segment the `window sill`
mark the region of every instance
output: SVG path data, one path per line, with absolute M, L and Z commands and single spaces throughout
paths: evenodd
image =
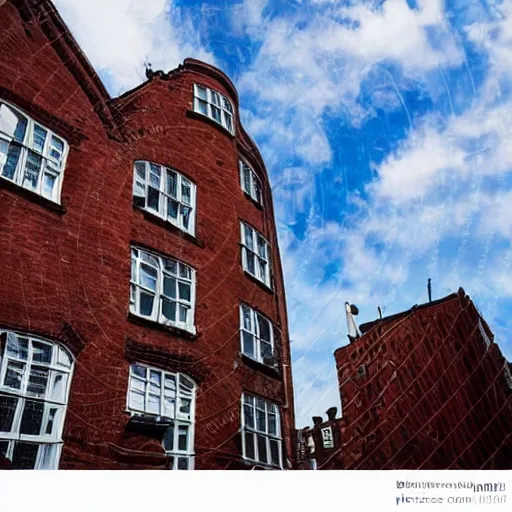
M 158 216 L 148 211 L 142 207 L 134 203 L 133 208 L 134 210 L 141 211 L 143 215 L 146 220 L 175 234 L 196 245 L 201 248 L 205 248 L 205 243 L 194 236 L 182 230 L 178 227 Z
M 242 190 L 245 197 L 257 208 L 262 211 L 264 210 L 264 209 L 263 205 L 256 200 L 248 193 L 244 190 Z
M 169 326 L 161 324 L 153 320 L 148 319 L 138 316 L 131 312 L 128 312 L 128 320 L 133 323 L 139 325 L 157 330 L 191 341 L 195 340 L 199 337 L 199 333 L 193 333 L 184 329 L 177 327 L 173 326 Z
M 246 458 L 247 457 L 242 457 L 243 463 L 248 466 L 253 466 L 255 470 L 256 469 L 265 470 L 281 470 L 284 469 L 280 466 L 264 463 Z
M 213 127 L 217 129 L 229 137 L 233 139 L 235 138 L 235 134 L 232 133 L 226 128 L 221 124 L 217 122 L 205 115 L 190 109 L 186 111 L 186 116 L 190 118 L 200 120 L 209 124 Z
M 279 367 L 270 366 L 262 362 L 256 360 L 245 354 L 241 353 L 241 358 L 244 363 L 245 364 L 252 369 L 259 371 L 271 377 L 281 379 L 281 372 Z
M 15 194 L 41 206 L 49 210 L 61 215 L 65 214 L 67 212 L 65 208 L 59 204 L 52 201 L 34 192 L 24 188 L 0 176 L 0 189 L 5 189 Z
M 271 294 L 274 294 L 274 290 L 270 287 L 258 279 L 246 270 L 244 268 L 244 274 L 261 288 L 267 292 Z

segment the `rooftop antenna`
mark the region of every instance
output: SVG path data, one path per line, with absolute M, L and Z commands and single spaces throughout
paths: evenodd
M 428 281 L 428 286 L 427 284 L 428 292 L 429 302 L 432 302 L 432 291 L 431 282 L 431 278 L 429 278 Z
M 379 318 L 381 321 L 383 317 L 382 313 L 382 310 L 380 306 L 378 306 L 377 308 L 378 310 Z
M 345 302 L 346 317 L 347 319 L 348 337 L 351 344 L 357 339 L 361 337 L 361 333 L 355 319 L 359 312 L 358 307 L 347 302 Z
M 146 76 L 148 79 L 152 77 L 153 75 L 152 64 L 146 60 L 145 60 L 144 64 L 145 68 L 145 72 Z

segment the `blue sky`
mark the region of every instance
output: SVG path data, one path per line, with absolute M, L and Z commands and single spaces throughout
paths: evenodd
M 512 343 L 508 336 L 512 322 L 512 44 L 512 1 L 488 0 L 162 0 L 55 0 L 57 7 L 113 96 L 144 81 L 144 61 L 150 61 L 155 69 L 172 70 L 187 56 L 203 59 L 221 68 L 232 78 L 240 93 L 243 124 L 259 145 L 271 177 L 287 291 L 298 427 L 311 424 L 311 418 L 340 403 L 332 351 L 347 343 L 343 303 L 347 300 L 359 306 L 361 323 L 376 318 L 379 305 L 387 316 L 427 300 L 426 279 L 432 278 L 434 299 L 464 287 L 490 324 L 506 356 L 512 360 Z

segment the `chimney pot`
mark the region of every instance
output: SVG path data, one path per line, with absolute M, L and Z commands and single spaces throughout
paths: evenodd
M 329 421 L 334 421 L 337 413 L 337 408 L 335 407 L 331 407 L 326 411 Z
M 321 417 L 316 416 L 312 418 L 314 425 L 314 426 L 321 425 L 319 424 L 323 423 L 323 418 Z

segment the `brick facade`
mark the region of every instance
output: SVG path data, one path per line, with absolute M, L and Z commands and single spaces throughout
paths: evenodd
M 350 344 L 336 350 L 335 355 L 343 410 L 342 443 L 337 455 L 339 467 L 346 469 L 512 469 L 512 381 L 509 363 L 505 360 L 489 328 L 468 296 L 461 288 L 458 293 L 414 308 L 406 312 L 361 326 L 362 336 Z
M 126 410 L 129 364 L 137 361 L 171 371 L 182 371 L 197 383 L 195 450 L 196 469 L 253 468 L 241 458 L 240 419 L 241 395 L 244 390 L 280 405 L 283 440 L 283 460 L 285 469 L 295 453 L 290 440 L 294 422 L 290 359 L 285 298 L 270 186 L 260 153 L 239 122 L 237 92 L 223 72 L 191 58 L 171 73 L 150 73 L 147 82 L 117 98 L 111 99 L 51 3 L 44 0 L 9 0 L 0 7 L 0 98 L 12 103 L 68 141 L 70 148 L 63 179 L 61 208 L 0 179 L 0 250 L 3 270 L 0 291 L 0 328 L 32 333 L 64 344 L 76 357 L 63 436 L 64 446 L 59 467 L 67 469 L 165 468 L 168 464 L 159 438 L 128 429 L 130 415 Z M 195 317 L 196 335 L 190 336 L 129 317 L 130 245 L 135 244 L 183 261 L 197 271 Z M 173 167 L 197 185 L 197 214 L 195 239 L 135 207 L 132 198 L 133 161 L 141 159 Z M 239 306 L 241 300 L 266 315 L 280 332 L 277 341 L 279 366 L 274 370 L 240 355 Z M 273 272 L 273 291 L 264 288 L 243 271 L 240 259 L 240 220 L 252 225 L 270 241 Z M 234 105 L 236 130 L 234 137 L 223 128 L 193 112 L 193 83 L 209 86 L 227 96 Z M 263 183 L 263 207 L 259 207 L 241 190 L 238 164 L 239 154 L 247 160 Z

